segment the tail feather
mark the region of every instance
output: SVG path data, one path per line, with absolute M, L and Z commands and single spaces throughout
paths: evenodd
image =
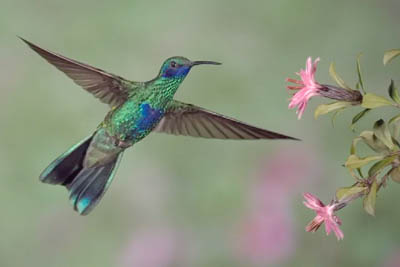
M 93 167 L 85 168 L 83 164 L 88 149 L 92 140 L 93 136 L 92 136 L 85 139 L 64 153 L 50 164 L 42 173 L 40 176 L 40 181 L 51 184 L 59 184 L 65 186 L 68 190 L 70 194 L 70 200 L 75 210 L 79 212 L 82 216 L 88 214 L 98 203 L 108 188 L 114 177 L 119 162 L 122 157 L 122 151 L 114 155 L 107 163 Z
M 82 164 L 86 151 L 89 146 L 93 136 L 90 136 L 85 139 L 72 147 L 60 156 L 55 160 L 42 172 L 40 176 L 40 180 L 45 183 L 54 184 L 68 184 L 73 177 L 82 169 Z
M 122 157 L 122 153 L 118 154 L 114 160 L 104 165 L 86 169 L 82 169 L 82 171 L 78 173 L 71 184 L 69 189 L 70 195 L 70 199 L 73 205 L 75 210 L 79 212 L 82 215 L 86 215 L 96 206 L 107 190 L 115 175 L 115 172 L 118 166 L 119 162 Z

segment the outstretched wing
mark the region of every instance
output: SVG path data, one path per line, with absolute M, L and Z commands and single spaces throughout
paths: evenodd
M 175 135 L 180 135 L 198 137 L 221 139 L 234 139 L 241 140 L 264 139 L 287 139 L 298 140 L 298 139 L 281 134 L 256 127 L 250 125 L 239 121 L 193 105 L 173 100 L 169 105 L 163 118 L 154 130 L 157 132 L 162 132 Z
M 128 98 L 130 90 L 131 92 L 137 83 L 126 80 L 124 78 L 114 75 L 102 70 L 49 51 L 38 46 L 22 38 L 20 39 L 51 64 L 63 72 L 77 84 L 92 94 L 101 101 L 110 105 L 111 107 L 122 103 Z

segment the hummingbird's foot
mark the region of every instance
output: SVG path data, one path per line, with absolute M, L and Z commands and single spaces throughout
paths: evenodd
M 112 138 L 113 142 L 114 145 L 120 148 L 125 149 L 133 145 L 133 143 L 129 141 L 125 141 L 121 140 L 118 138 L 114 136 L 110 137 Z
M 119 147 L 123 149 L 125 149 L 133 145 L 133 143 L 131 142 L 122 141 L 120 140 L 117 145 Z

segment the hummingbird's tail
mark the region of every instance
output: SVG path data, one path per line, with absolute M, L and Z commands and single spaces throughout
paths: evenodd
M 82 215 L 88 214 L 96 205 L 100 200 L 109 186 L 113 178 L 119 162 L 122 156 L 122 151 L 113 155 L 105 164 L 97 165 L 85 169 L 84 162 L 86 157 L 86 153 L 94 136 L 90 136 L 74 146 L 60 156 L 55 160 L 44 170 L 40 176 L 40 180 L 45 183 L 54 184 L 59 184 L 65 186 L 68 190 L 70 194 L 70 202 L 74 205 L 74 209 Z

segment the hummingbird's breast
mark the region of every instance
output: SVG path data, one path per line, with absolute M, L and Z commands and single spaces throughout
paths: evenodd
M 125 142 L 134 143 L 140 140 L 149 134 L 153 130 L 164 115 L 165 111 L 164 109 L 155 107 L 148 102 L 140 102 L 133 100 L 128 100 L 120 107 L 114 111 L 110 119 L 110 123 L 109 130 L 110 134 L 115 137 L 119 140 Z

